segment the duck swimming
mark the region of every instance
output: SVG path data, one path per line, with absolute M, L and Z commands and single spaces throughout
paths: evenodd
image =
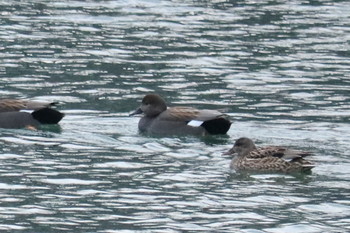
M 206 110 L 208 109 L 201 110 L 190 107 L 167 107 L 166 103 L 162 97 L 156 94 L 148 94 L 143 99 L 141 105 L 137 110 L 130 114 L 130 116 L 143 113 L 144 115 L 140 120 L 138 124 L 139 131 L 148 133 L 162 135 L 166 134 L 195 135 L 202 136 L 210 134 L 226 134 L 230 127 L 231 123 L 226 115 L 216 110 Z
M 311 170 L 314 166 L 312 163 L 303 158 L 312 154 L 310 152 L 300 151 L 278 146 L 256 147 L 254 143 L 251 139 L 244 137 L 237 139 L 232 148 L 227 152 L 225 154 L 233 155 L 234 156 L 229 167 L 236 170 L 275 172 L 282 172 L 286 173 L 295 172 L 306 172 Z
M 51 102 L 34 101 L 28 100 L 6 99 L 0 99 L 0 128 L 25 128 L 36 129 L 42 124 L 57 124 L 64 116 L 64 114 L 52 108 L 51 107 L 57 103 Z

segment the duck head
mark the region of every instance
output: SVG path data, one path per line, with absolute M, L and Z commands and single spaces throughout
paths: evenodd
M 149 94 L 145 96 L 142 101 L 141 106 L 128 116 L 132 116 L 138 114 L 144 113 L 145 116 L 150 117 L 154 117 L 158 115 L 167 109 L 167 107 L 166 103 L 163 98 L 156 94 Z
M 238 138 L 235 142 L 234 146 L 228 151 L 223 154 L 226 155 L 232 155 L 236 154 L 239 156 L 244 156 L 248 154 L 253 150 L 257 148 L 256 147 L 254 143 L 251 139 L 244 137 Z

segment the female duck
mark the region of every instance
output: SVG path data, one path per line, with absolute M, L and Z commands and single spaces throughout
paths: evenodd
M 234 155 L 230 165 L 230 168 L 238 170 L 256 171 L 271 172 L 282 172 L 286 173 L 293 172 L 306 172 L 311 170 L 314 166 L 313 164 L 303 158 L 307 156 L 312 154 L 311 153 L 303 151 L 294 150 L 282 147 L 272 146 L 257 148 L 252 140 L 248 138 L 242 137 L 237 140 L 232 148 L 224 154 Z

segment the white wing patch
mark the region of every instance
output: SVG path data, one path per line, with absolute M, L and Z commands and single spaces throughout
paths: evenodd
M 24 112 L 32 114 L 31 113 L 35 111 L 33 110 L 21 109 L 20 112 Z
M 194 120 L 192 120 L 188 122 L 187 125 L 195 127 L 198 127 L 202 125 L 204 121 Z

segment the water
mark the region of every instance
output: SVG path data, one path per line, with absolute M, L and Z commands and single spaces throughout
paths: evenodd
M 36 132 L 25 130 L 0 130 L 0 230 L 12 232 L 220 232 L 350 232 L 349 170 L 350 64 L 349 59 L 350 3 L 345 1 L 157 1 L 1 1 L 0 24 L 0 95 L 6 97 L 62 101 L 60 108 L 66 115 L 58 128 L 50 126 Z M 127 117 L 139 104 L 142 97 L 149 92 L 156 92 L 165 96 L 168 103 L 213 109 L 224 109 L 234 122 L 227 136 L 202 138 L 188 137 L 152 137 L 138 134 L 137 127 L 138 117 Z M 221 155 L 232 146 L 234 140 L 242 136 L 252 137 L 259 145 L 270 144 L 283 145 L 309 150 L 317 155 L 310 159 L 318 165 L 311 175 L 256 174 L 242 174 L 229 170 L 230 158 Z

